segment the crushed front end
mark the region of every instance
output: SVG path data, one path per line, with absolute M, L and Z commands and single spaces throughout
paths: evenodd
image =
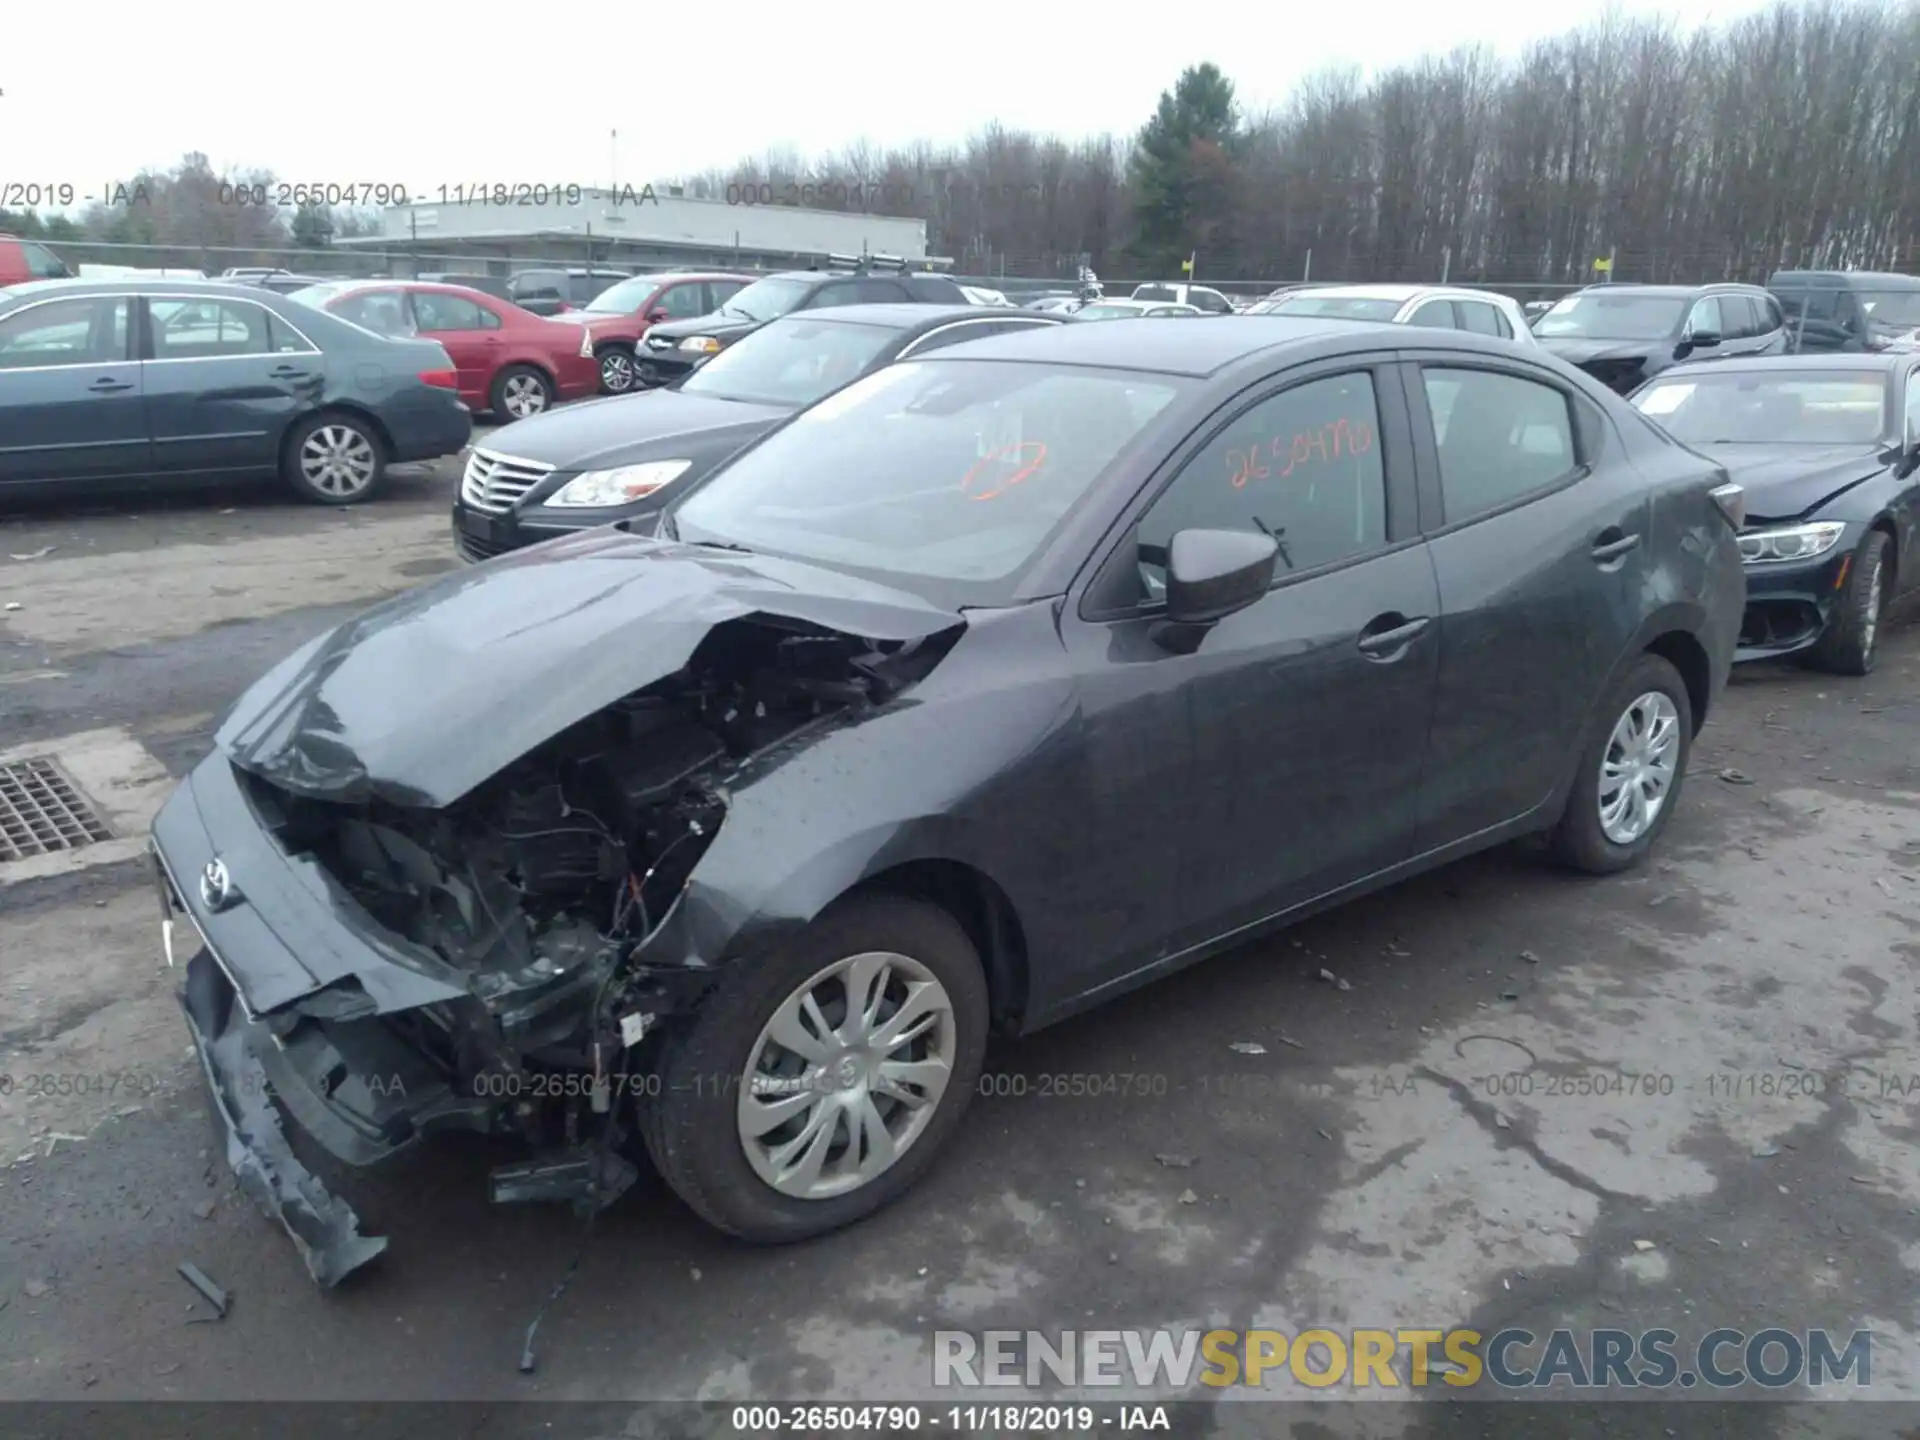
M 374 794 L 350 803 L 303 794 L 211 755 L 155 819 L 154 840 L 170 932 L 186 917 L 205 943 L 188 961 L 181 999 L 241 1184 L 294 1237 L 315 1280 L 329 1286 L 385 1249 L 295 1156 L 281 1127 L 287 1118 L 343 1163 L 371 1166 L 436 1132 L 455 1129 L 520 1139 L 530 1159 L 493 1173 L 494 1200 L 565 1200 L 590 1211 L 613 1201 L 638 1173 L 626 1155 L 660 1043 L 716 982 L 715 957 L 692 953 L 670 932 L 696 865 L 726 818 L 735 778 L 882 704 L 931 668 L 950 641 L 876 642 L 806 624 L 757 616 L 717 624 L 681 669 L 572 724 L 447 806 L 407 805 Z

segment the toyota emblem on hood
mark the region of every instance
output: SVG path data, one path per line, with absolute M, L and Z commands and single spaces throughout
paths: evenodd
M 215 857 L 203 868 L 199 886 L 202 900 L 211 911 L 218 912 L 227 908 L 241 898 L 223 861 Z

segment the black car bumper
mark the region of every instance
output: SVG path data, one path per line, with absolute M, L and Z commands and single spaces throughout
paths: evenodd
M 636 380 L 642 386 L 651 388 L 671 383 L 689 374 L 709 357 L 709 353 L 682 351 L 676 348 L 654 349 L 643 344 L 635 350 L 634 360 Z
M 534 506 L 525 511 L 487 512 L 456 499 L 452 512 L 452 529 L 456 550 L 462 559 L 474 564 L 534 544 L 610 524 L 646 520 L 658 513 L 660 506 L 645 501 L 626 507 L 565 512 Z
M 423 398 L 424 403 L 396 409 L 382 415 L 393 450 L 390 459 L 398 463 L 425 461 L 460 452 L 470 443 L 473 430 L 473 413 L 464 403 L 448 394 L 437 393 Z
M 1826 629 L 1837 594 L 1846 581 L 1858 536 L 1848 532 L 1833 549 L 1811 561 L 1801 564 L 1779 562 L 1746 566 L 1747 598 L 1735 661 L 1744 662 L 1781 658 L 1813 647 Z

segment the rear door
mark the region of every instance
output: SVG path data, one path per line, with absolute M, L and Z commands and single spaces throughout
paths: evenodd
M 149 467 L 150 448 L 140 366 L 133 356 L 133 298 L 123 295 L 55 299 L 24 307 L 0 320 L 0 482 L 63 481 L 142 473 Z
M 1648 559 L 1649 500 L 1634 468 L 1609 452 L 1610 422 L 1566 381 L 1543 367 L 1477 356 L 1411 351 L 1404 371 L 1420 465 L 1420 505 L 1439 588 L 1439 677 L 1418 853 L 1439 849 L 1530 814 L 1564 781 L 1598 691 L 1637 627 Z
M 294 324 L 273 317 L 263 304 L 234 297 L 184 293 L 142 295 L 144 389 L 156 471 L 180 473 L 259 472 L 277 468 L 279 443 L 293 419 L 318 402 L 325 386 L 324 358 Z
M 489 389 L 502 360 L 503 340 L 500 318 L 465 297 L 445 291 L 415 289 L 404 293 L 410 305 L 413 329 L 420 337 L 440 342 L 455 366 L 461 398 L 472 409 L 487 409 Z

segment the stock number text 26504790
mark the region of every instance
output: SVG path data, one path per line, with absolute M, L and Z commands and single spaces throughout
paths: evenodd
M 1366 455 L 1375 449 L 1376 437 L 1371 421 L 1340 418 L 1315 427 L 1261 437 L 1242 447 L 1229 448 L 1225 458 L 1228 480 L 1235 489 L 1272 477 L 1284 479 L 1307 467 L 1349 457 Z

